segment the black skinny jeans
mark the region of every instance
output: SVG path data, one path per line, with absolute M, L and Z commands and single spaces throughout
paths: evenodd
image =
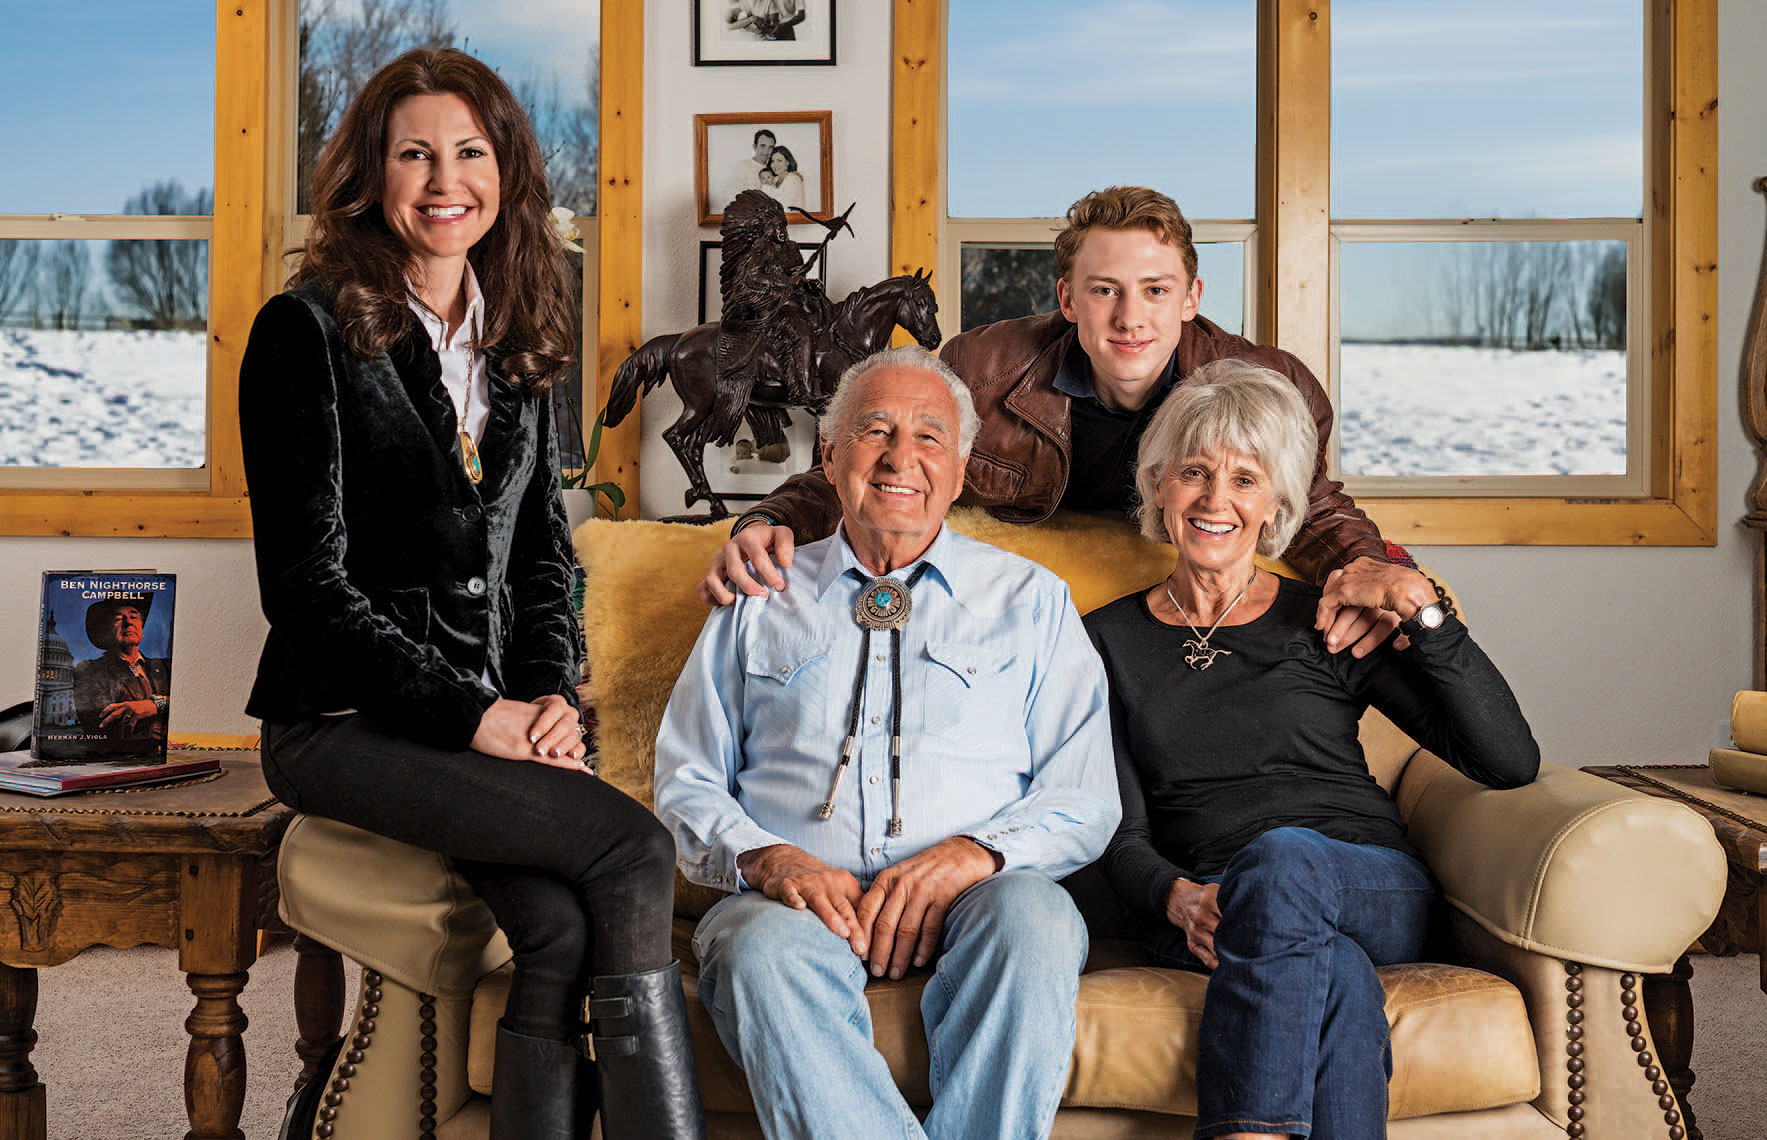
M 516 962 L 504 1021 L 516 1032 L 559 1041 L 582 1031 L 582 1000 L 593 976 L 651 971 L 669 964 L 675 849 L 669 833 L 643 805 L 588 772 L 495 758 L 474 751 L 446 752 L 379 730 L 358 714 L 263 726 L 263 768 L 270 790 L 296 810 L 329 818 L 447 856 L 489 908 L 511 944 Z

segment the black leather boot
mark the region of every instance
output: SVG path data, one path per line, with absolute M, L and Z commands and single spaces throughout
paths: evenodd
M 601 1090 L 602 1129 L 604 1140 L 704 1140 L 705 1132 L 678 962 L 647 973 L 596 977 L 592 985 L 591 1013 L 595 1055 Z
M 587 1140 L 593 1115 L 593 1101 L 586 1108 L 580 1103 L 579 1090 L 584 1059 L 574 1042 L 547 1040 L 514 1032 L 499 1021 L 496 1032 L 490 1140 Z

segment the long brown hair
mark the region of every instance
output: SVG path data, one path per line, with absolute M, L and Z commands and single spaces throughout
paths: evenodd
M 408 308 L 406 279 L 414 257 L 386 223 L 382 209 L 387 122 L 394 105 L 412 95 L 454 94 L 465 100 L 483 125 L 497 160 L 500 177 L 500 209 L 491 227 L 467 256 L 487 296 L 482 346 L 501 355 L 501 367 L 510 378 L 543 392 L 559 382 L 575 357 L 571 293 L 550 212 L 550 195 L 541 151 L 529 119 L 506 84 L 487 66 L 461 51 L 417 49 L 407 52 L 376 72 L 352 101 L 319 158 L 313 186 L 313 220 L 301 262 L 289 284 L 318 281 L 331 293 L 335 313 L 349 351 L 365 359 L 386 351 L 416 320 Z

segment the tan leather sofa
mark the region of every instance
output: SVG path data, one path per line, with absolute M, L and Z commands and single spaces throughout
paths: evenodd
M 1660 1076 L 1642 1009 L 1642 974 L 1667 971 L 1716 914 L 1725 881 L 1725 861 L 1707 824 L 1686 809 L 1550 763 L 1529 788 L 1495 793 L 1464 779 L 1371 712 L 1361 733 L 1371 769 L 1394 796 L 1448 903 L 1440 962 L 1383 968 L 1394 1060 L 1389 1129 L 1393 1138 L 1670 1138 L 1676 1106 Z M 327 821 L 303 817 L 290 827 L 279 872 L 288 923 L 356 959 L 380 985 L 369 1045 L 335 1112 L 333 1140 L 416 1140 L 424 1094 L 433 1098 L 440 1139 L 486 1136 L 492 1032 L 506 992 L 508 948 L 484 909 L 440 858 Z M 602 776 L 648 803 L 655 728 L 704 613 L 692 590 L 722 534 L 674 524 L 592 522 L 576 534 L 589 579 L 590 652 L 601 719 Z M 1095 927 L 1093 953 L 1079 990 L 1078 1037 L 1056 1138 L 1188 1137 L 1195 1108 L 1195 1042 L 1206 979 L 1144 964 L 1132 942 L 1111 940 Z M 954 527 L 1039 560 L 1067 578 L 1082 611 L 1156 579 L 1171 567 L 1170 554 L 1113 522 L 1064 515 L 1033 528 L 1008 527 L 976 513 L 956 512 Z M 676 953 L 683 961 L 710 1136 L 760 1136 L 743 1079 L 698 1003 L 689 934 L 715 893 L 682 882 L 677 893 Z M 919 998 L 924 975 L 870 987 L 877 1042 L 911 1104 L 929 1104 Z M 360 1007 L 346 1034 L 362 1030 Z M 425 1010 L 431 1038 L 419 1039 Z

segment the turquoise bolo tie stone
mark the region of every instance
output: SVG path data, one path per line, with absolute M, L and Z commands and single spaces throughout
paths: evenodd
M 879 590 L 875 597 L 876 603 L 879 607 L 889 605 L 892 596 L 888 590 Z

